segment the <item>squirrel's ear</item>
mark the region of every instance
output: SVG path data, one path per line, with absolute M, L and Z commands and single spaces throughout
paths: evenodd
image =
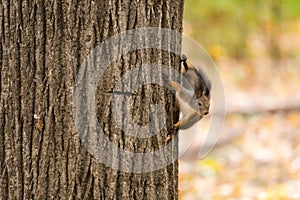
M 203 95 L 208 96 L 209 96 L 210 93 L 208 89 L 206 87 L 203 91 Z

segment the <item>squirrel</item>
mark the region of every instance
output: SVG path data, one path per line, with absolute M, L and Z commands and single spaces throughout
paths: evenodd
M 195 67 L 189 62 L 188 63 L 187 58 L 183 53 L 181 56 L 181 66 L 183 65 L 184 69 L 182 73 L 185 79 L 190 83 L 191 89 L 188 89 L 182 85 L 176 82 L 169 79 L 168 83 L 176 92 L 176 100 L 177 107 L 179 103 L 180 113 L 181 117 L 182 116 L 178 122 L 174 124 L 174 129 L 187 129 L 191 127 L 202 118 L 209 113 L 210 101 L 211 82 L 210 81 L 202 70 Z

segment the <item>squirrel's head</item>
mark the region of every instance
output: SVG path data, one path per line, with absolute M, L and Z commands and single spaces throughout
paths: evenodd
M 210 81 L 205 74 L 201 71 L 197 70 L 192 81 L 190 81 L 194 90 L 196 99 L 198 105 L 198 109 L 199 109 L 201 115 L 206 115 L 209 113 L 210 103 L 210 99 L 211 83 Z
M 197 99 L 199 110 L 201 115 L 207 115 L 209 113 L 210 103 L 210 96 L 208 92 L 208 94 L 202 93 L 201 97 L 200 95 L 197 95 Z

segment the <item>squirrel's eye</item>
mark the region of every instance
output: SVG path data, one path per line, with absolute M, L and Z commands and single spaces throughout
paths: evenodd
M 198 101 L 198 105 L 201 106 L 204 104 L 200 101 L 199 103 Z

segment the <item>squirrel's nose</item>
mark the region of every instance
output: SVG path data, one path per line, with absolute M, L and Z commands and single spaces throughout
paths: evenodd
M 204 115 L 206 115 L 210 112 L 206 111 L 205 110 Z

